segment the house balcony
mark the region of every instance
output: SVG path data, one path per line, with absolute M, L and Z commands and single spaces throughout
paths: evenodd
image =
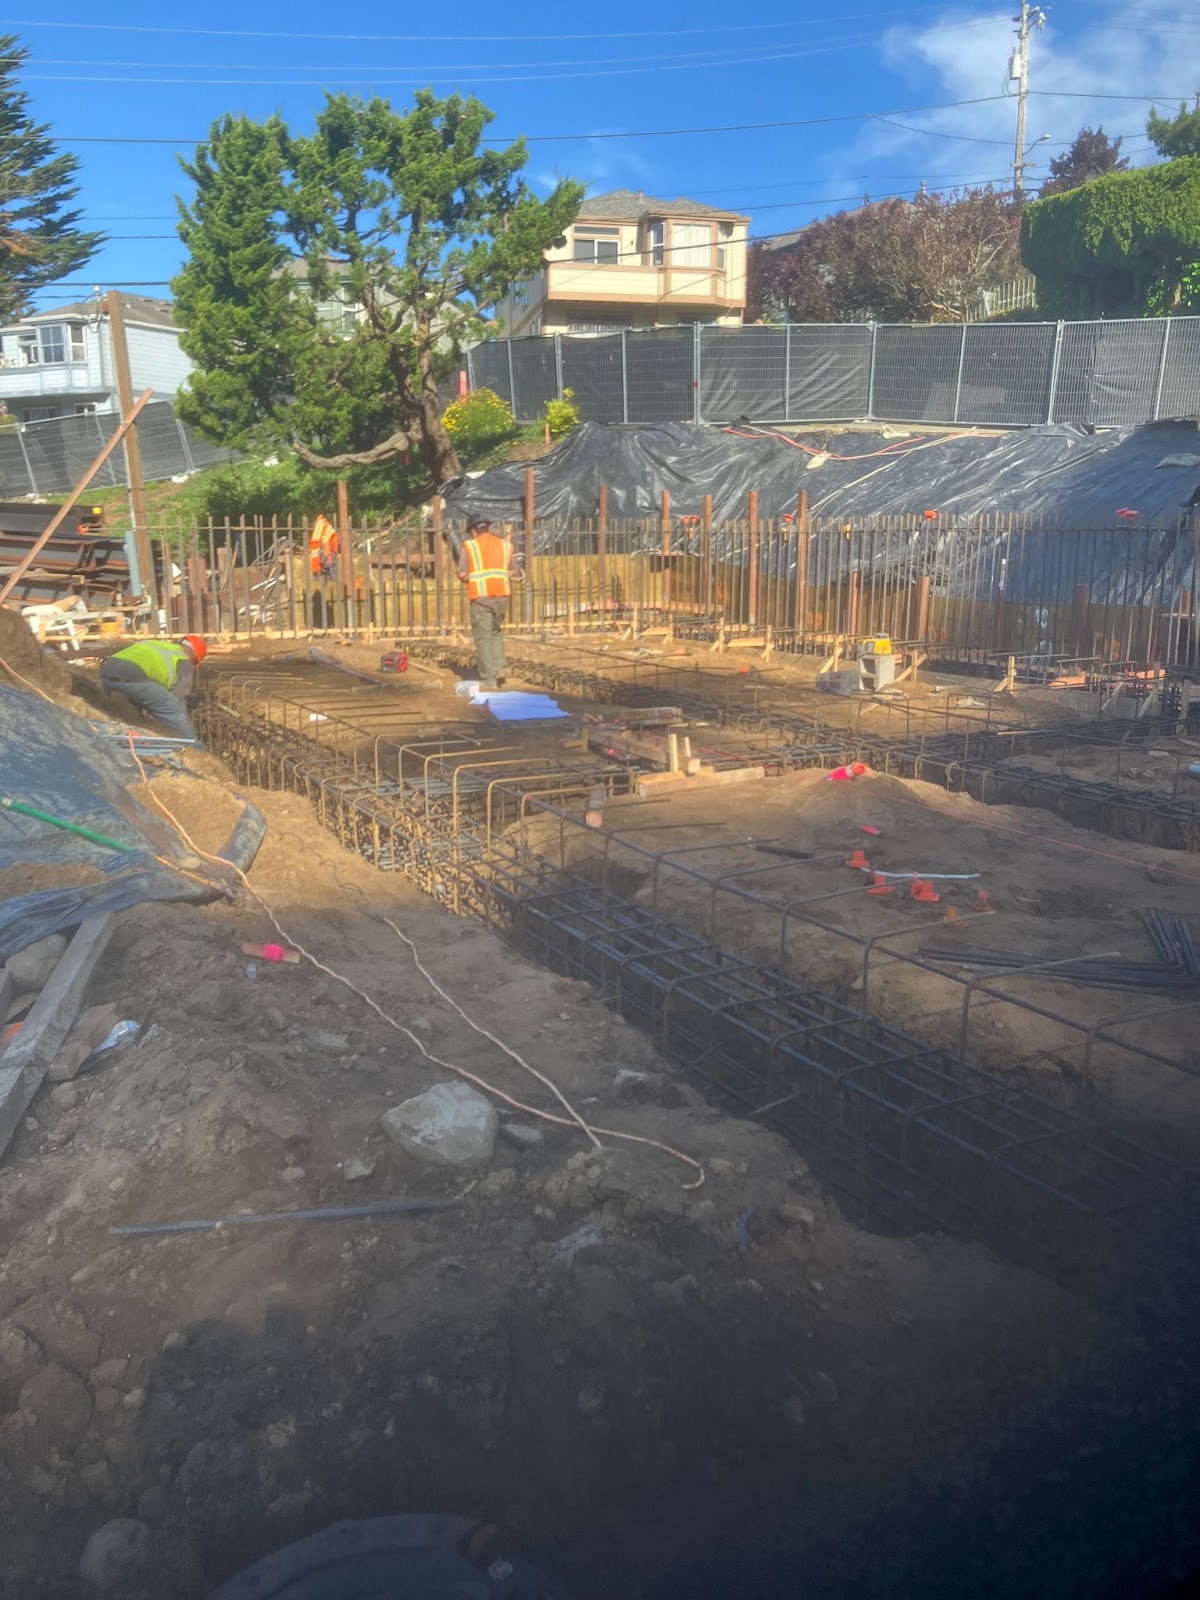
M 657 267 L 638 264 L 597 264 L 569 261 L 551 261 L 547 267 L 546 299 L 553 301 L 621 305 L 658 305 L 736 309 L 745 304 L 740 282 L 735 285 L 730 274 L 724 270 L 677 266 Z
M 15 361 L 0 361 L 0 401 L 47 399 L 60 400 L 80 396 L 94 397 L 98 389 L 104 391 L 108 385 L 97 384 L 94 370 L 84 361 L 27 364 Z

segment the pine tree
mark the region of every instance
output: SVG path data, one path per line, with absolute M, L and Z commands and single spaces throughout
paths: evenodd
M 465 342 L 484 334 L 484 316 L 511 284 L 539 268 L 546 247 L 561 241 L 582 200 L 582 186 L 563 180 L 543 202 L 521 180 L 527 152 L 521 140 L 504 150 L 487 149 L 482 139 L 492 115 L 480 102 L 420 91 L 412 108 L 396 112 L 388 101 L 328 95 L 312 136 L 293 136 L 277 118 L 263 125 L 226 116 L 184 168 L 196 187 L 191 205 L 181 203 L 181 235 L 191 254 L 174 285 L 183 347 L 198 367 L 179 403 L 180 412 L 217 443 L 291 449 L 311 468 L 343 471 L 419 455 L 435 485 L 458 472 L 458 458 L 441 422 L 438 382 L 458 365 Z
M 0 320 L 10 321 L 28 311 L 33 294 L 86 265 L 104 240 L 102 234 L 83 231 L 79 226 L 81 212 L 70 207 L 79 190 L 72 182 L 78 169 L 78 160 L 70 154 L 57 154 L 47 125 L 35 123 L 30 113 L 28 96 L 19 89 L 18 74 L 29 54 L 12 34 L 0 36 Z
M 1189 110 L 1186 104 L 1181 104 L 1177 115 L 1169 118 L 1159 116 L 1156 109 L 1152 109 L 1146 125 L 1147 135 L 1159 154 L 1169 161 L 1188 156 L 1200 155 L 1200 92 L 1197 92 L 1195 107 Z

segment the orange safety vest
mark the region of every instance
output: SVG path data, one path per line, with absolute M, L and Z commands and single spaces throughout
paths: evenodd
M 316 575 L 332 570 L 333 559 L 339 554 L 338 536 L 336 530 L 324 515 L 319 515 L 314 524 L 309 539 L 309 555 L 311 572 Z
M 467 582 L 469 600 L 509 597 L 511 591 L 509 568 L 512 557 L 512 546 L 508 541 L 494 534 L 482 534 L 465 542 L 469 571 Z

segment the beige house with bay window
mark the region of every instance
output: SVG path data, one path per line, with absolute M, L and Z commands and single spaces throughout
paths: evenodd
M 496 310 L 504 335 L 515 338 L 533 334 L 585 334 L 706 323 L 740 325 L 746 302 L 747 217 L 685 199 L 661 200 L 627 189 L 587 198 L 563 245 L 547 252 L 542 270 L 530 279 L 514 285 Z

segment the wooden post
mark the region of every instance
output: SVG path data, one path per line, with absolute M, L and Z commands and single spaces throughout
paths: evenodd
M 759 606 L 759 576 L 760 534 L 758 516 L 758 491 L 751 489 L 748 495 L 748 522 L 749 544 L 748 573 L 748 621 L 751 626 L 757 625 Z
M 1078 656 L 1085 656 L 1088 652 L 1087 629 L 1088 625 L 1088 613 L 1090 601 L 1090 584 L 1075 585 L 1072 606 L 1072 637 L 1074 653 Z
M 435 587 L 434 604 L 435 622 L 440 632 L 443 625 L 443 591 L 445 583 L 445 548 L 443 532 L 444 503 L 440 495 L 435 494 L 432 501 L 432 528 L 434 583 Z
M 848 623 L 846 631 L 852 640 L 856 638 L 858 633 L 859 600 L 860 594 L 860 576 L 858 570 L 854 570 L 850 573 L 849 590 L 849 612 Z
M 916 617 L 916 627 L 915 636 L 918 641 L 927 642 L 929 634 L 930 613 L 931 581 L 930 576 L 924 576 L 919 579 L 917 586 Z
M 602 485 L 598 490 L 597 584 L 601 621 L 607 623 L 609 611 L 607 585 L 608 492 L 607 487 Z
M 807 601 L 810 524 L 807 490 L 800 490 L 797 509 L 796 592 L 795 624 L 798 635 L 805 633 L 807 620 Z
M 707 618 L 712 609 L 713 599 L 712 528 L 713 498 L 711 494 L 706 494 L 703 501 L 702 521 L 701 580 L 701 600 L 703 612 Z
M 672 595 L 671 570 L 671 496 L 669 490 L 663 490 L 661 494 L 660 507 L 660 523 L 662 576 L 661 591 L 663 608 L 668 617 L 668 627 Z
M 534 532 L 536 508 L 535 491 L 535 473 L 533 468 L 527 468 L 525 478 L 523 548 L 524 583 L 525 597 L 524 612 L 527 626 L 531 626 L 534 618 L 533 571 L 534 553 Z
M 153 391 L 147 389 L 139 399 L 95 458 L 72 490 L 69 499 L 62 505 L 32 546 L 9 575 L 0 592 L 0 604 L 4 601 L 33 565 L 38 556 L 73 509 L 76 501 L 87 489 L 98 470 L 121 441 L 141 410 L 150 399 Z
M 151 605 L 151 632 L 158 632 L 156 582 L 149 536 L 143 470 L 136 424 L 130 426 L 125 439 L 125 447 L 130 479 L 130 500 L 133 524 L 133 537 L 143 594 L 147 596 Z M 122 296 L 117 290 L 110 290 L 105 297 L 105 309 L 108 316 L 121 416 L 132 423 L 133 399 L 132 377 Z

